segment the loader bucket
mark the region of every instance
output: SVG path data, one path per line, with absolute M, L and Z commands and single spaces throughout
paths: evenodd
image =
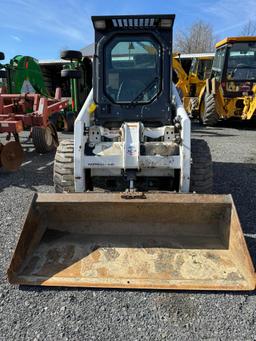
M 236 211 L 231 196 L 227 195 L 170 194 L 150 193 L 143 198 L 127 199 L 121 197 L 120 193 L 84 193 L 82 194 L 41 194 L 32 201 L 25 223 L 8 271 L 9 281 L 14 284 L 57 286 L 158 289 L 230 290 L 253 290 L 255 286 L 255 272 L 247 248 Z

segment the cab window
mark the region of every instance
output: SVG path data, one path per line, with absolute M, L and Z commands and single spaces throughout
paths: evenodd
M 105 48 L 105 69 L 104 90 L 107 96 L 115 103 L 146 103 L 151 101 L 160 91 L 161 82 L 160 81 L 160 70 L 161 52 L 160 47 L 157 42 L 150 38 L 146 38 L 124 37 L 120 36 L 113 39 Z

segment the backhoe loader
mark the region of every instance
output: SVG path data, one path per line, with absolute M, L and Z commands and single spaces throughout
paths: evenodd
M 93 74 L 93 87 L 75 122 L 74 140 L 63 140 L 58 147 L 54 163 L 54 183 L 57 194 L 38 194 L 32 202 L 18 243 L 8 271 L 10 283 L 36 285 L 144 289 L 249 290 L 255 289 L 255 274 L 232 198 L 228 195 L 210 195 L 212 180 L 212 163 L 209 147 L 203 140 L 191 140 L 190 121 L 172 81 L 172 29 L 175 15 L 139 15 L 135 16 L 102 16 L 92 17 L 95 33 L 95 50 Z
M 247 37 L 230 37 L 221 41 L 216 44 L 216 50 L 212 68 L 211 76 L 206 81 L 206 85 L 201 91 L 199 97 L 199 118 L 201 122 L 206 125 L 213 126 L 217 124 L 219 120 L 223 120 L 233 118 L 243 120 L 249 120 L 256 116 L 256 37 L 249 36 Z
M 174 52 L 172 63 L 174 72 L 175 72 L 178 78 L 178 82 L 176 83 L 176 87 L 183 102 L 184 107 L 187 113 L 191 114 L 193 116 L 197 115 L 199 110 L 199 103 L 198 98 L 200 93 L 202 89 L 205 85 L 206 80 L 209 76 L 211 71 L 213 57 L 209 55 L 210 56 L 200 56 L 192 58 L 191 66 L 188 75 L 183 67 L 178 54 Z

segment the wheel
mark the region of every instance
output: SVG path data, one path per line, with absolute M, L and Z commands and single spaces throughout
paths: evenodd
M 73 132 L 74 130 L 74 124 L 76 116 L 75 115 L 73 112 L 67 112 L 66 115 L 66 122 L 64 130 L 67 132 Z
M 190 99 L 189 105 L 190 113 L 193 117 L 195 117 L 198 111 L 198 108 L 199 102 L 197 97 L 193 97 L 191 98 Z
M 206 194 L 212 192 L 213 181 L 213 177 L 212 160 L 211 153 L 208 145 L 206 141 L 197 139 L 191 139 L 191 155 L 192 161 L 190 179 L 190 192 L 202 193 Z
M 218 115 L 216 109 L 215 99 L 214 95 L 206 93 L 204 97 L 204 110 L 200 110 L 200 121 L 205 125 L 211 126 L 215 126 L 218 122 Z
M 64 50 L 63 52 L 62 50 L 60 57 L 62 58 L 60 59 L 69 60 L 74 60 L 78 61 L 82 59 L 82 53 L 80 51 L 72 50 Z
M 34 146 L 35 146 L 36 152 L 44 154 L 49 152 L 55 149 L 58 143 L 57 138 L 57 134 L 56 130 L 53 125 L 49 125 L 48 127 L 33 127 L 32 130 L 32 138 Z
M 74 183 L 74 144 L 73 140 L 64 140 L 60 142 L 60 143 L 57 149 L 54 161 L 54 174 L 53 178 L 55 190 L 55 192 L 60 193 L 70 193 L 75 192 Z
M 19 168 L 22 163 L 24 159 L 24 153 L 22 148 L 19 142 L 15 141 L 11 141 L 4 145 L 0 144 L 0 151 L 1 159 L 0 157 L 1 162 L 0 163 L 6 170 L 11 171 L 15 171 Z
M 0 78 L 7 78 L 7 72 L 4 70 L 0 70 Z
M 0 52 L 0 60 L 4 60 L 5 58 L 5 54 L 2 52 Z
M 62 70 L 61 71 L 61 77 L 63 78 L 76 79 L 80 79 L 81 77 L 81 71 L 79 70 L 64 69 Z

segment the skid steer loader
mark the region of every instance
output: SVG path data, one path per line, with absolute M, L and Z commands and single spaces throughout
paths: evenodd
M 244 120 L 248 120 L 255 118 L 256 112 L 256 37 L 250 36 L 246 37 L 230 37 L 221 41 L 216 44 L 216 50 L 210 78 L 206 80 L 206 85 L 201 91 L 199 97 L 199 120 L 206 125 L 213 126 L 217 124 L 219 120 L 225 120 L 230 118 Z
M 190 122 L 171 79 L 172 45 L 172 30 L 174 15 L 149 15 L 145 16 L 108 16 L 92 17 L 95 33 L 95 46 L 93 88 L 75 122 L 75 139 L 62 141 L 57 151 L 54 166 L 54 179 L 56 194 L 39 194 L 32 202 L 8 272 L 10 283 L 37 285 L 123 288 L 223 290 L 253 290 L 255 286 L 255 274 L 232 199 L 229 195 L 187 194 L 191 192 L 205 193 L 210 192 L 212 183 L 212 169 L 210 152 L 206 143 L 200 140 L 190 140 Z

